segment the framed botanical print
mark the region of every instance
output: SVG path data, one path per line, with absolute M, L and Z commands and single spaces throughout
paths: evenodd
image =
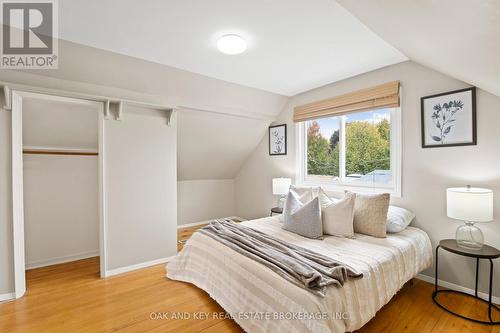
M 269 126 L 269 155 L 287 155 L 287 127 L 286 123 L 281 125 Z
M 473 145 L 477 145 L 476 120 L 476 98 L 475 87 L 443 93 L 424 97 L 421 98 L 421 113 L 422 145 L 423 148 Z

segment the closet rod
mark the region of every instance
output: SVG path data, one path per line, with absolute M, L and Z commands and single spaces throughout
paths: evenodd
M 36 150 L 24 149 L 23 154 L 47 155 L 66 155 L 87 156 L 96 156 L 99 154 L 96 152 L 88 152 L 68 151 L 48 150 Z

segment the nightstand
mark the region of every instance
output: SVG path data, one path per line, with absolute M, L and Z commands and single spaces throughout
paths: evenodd
M 270 216 L 273 216 L 273 214 L 282 214 L 283 212 L 283 208 L 276 207 L 272 207 L 274 208 L 271 208 Z
M 475 250 L 459 247 L 455 239 L 446 239 L 440 241 L 439 245 L 436 247 L 435 278 L 435 290 L 432 294 L 433 301 L 440 307 L 446 311 L 456 316 L 475 322 L 484 324 L 495 325 L 500 324 L 500 321 L 493 321 L 492 316 L 492 310 L 500 311 L 500 310 L 496 305 L 492 304 L 493 272 L 493 259 L 500 258 L 500 251 L 492 246 L 485 245 L 479 250 Z M 459 255 L 476 259 L 476 263 L 475 290 L 474 295 L 468 294 L 461 291 L 445 289 L 438 290 L 438 261 L 439 249 L 443 249 L 449 252 Z M 467 317 L 448 309 L 443 305 L 438 302 L 437 297 L 438 293 L 457 293 L 476 298 L 477 299 L 488 304 L 488 317 L 489 321 L 483 321 Z M 489 294 L 488 301 L 478 297 L 478 286 L 479 264 L 480 259 L 489 260 L 490 264 L 489 279 Z

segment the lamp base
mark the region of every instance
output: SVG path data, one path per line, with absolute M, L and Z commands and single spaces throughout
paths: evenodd
M 283 194 L 282 197 L 281 195 L 277 202 L 277 206 L 278 208 L 282 208 L 283 210 L 284 206 L 286 199 L 286 198 Z
M 456 237 L 457 245 L 463 248 L 475 250 L 479 250 L 483 247 L 484 239 L 482 231 L 471 222 L 465 222 L 465 224 L 458 227 L 456 231 Z

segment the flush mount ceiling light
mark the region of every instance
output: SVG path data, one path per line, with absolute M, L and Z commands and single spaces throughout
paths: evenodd
M 225 54 L 232 55 L 243 53 L 247 48 L 247 44 L 245 40 L 241 36 L 233 34 L 229 34 L 221 37 L 217 40 L 217 47 L 219 51 Z

